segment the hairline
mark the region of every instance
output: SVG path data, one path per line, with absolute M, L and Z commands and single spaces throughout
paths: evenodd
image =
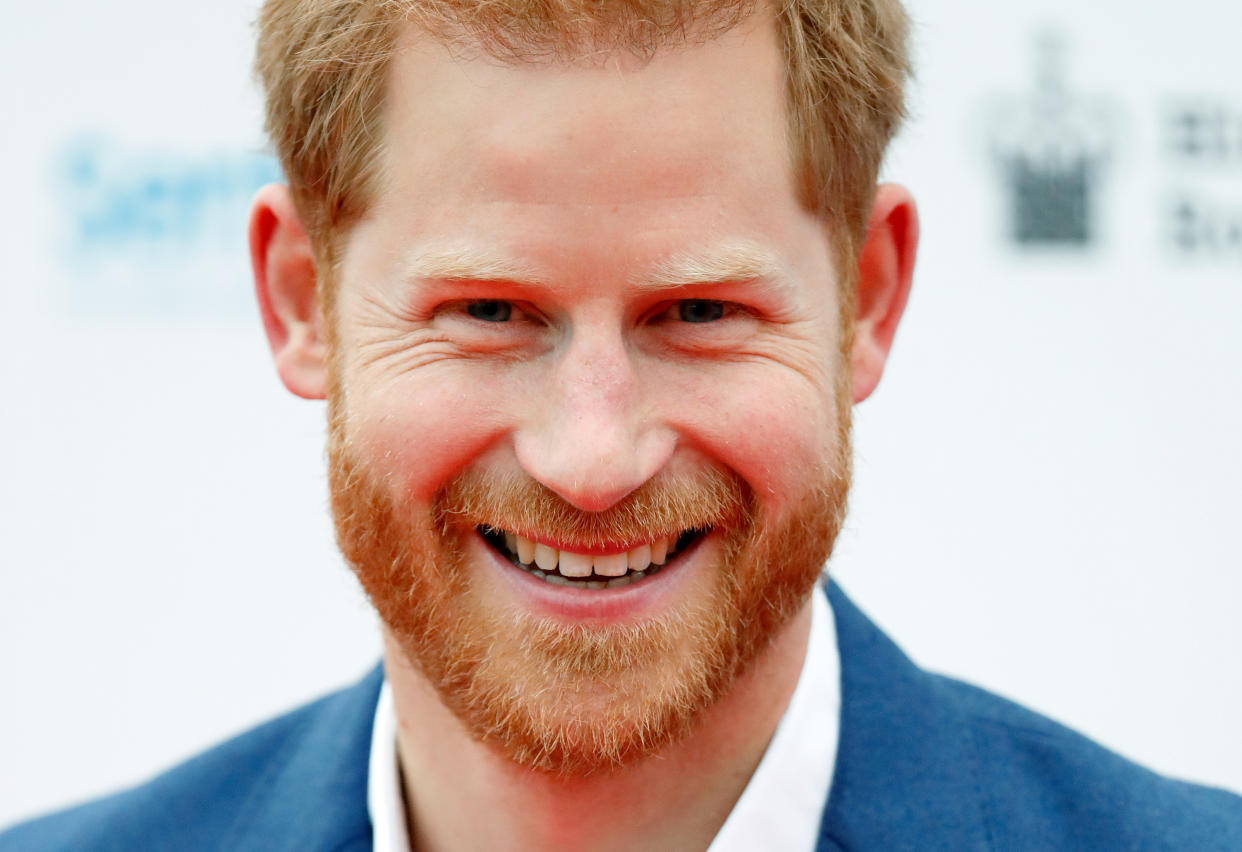
M 393 84 L 391 77 L 395 54 L 409 46 L 406 40 L 410 31 L 419 32 L 452 50 L 469 52 L 477 50 L 494 60 L 515 67 L 525 61 L 549 61 L 570 64 L 587 59 L 587 52 L 573 49 L 573 38 L 567 38 L 565 47 L 556 38 L 549 43 L 558 48 L 542 54 L 535 52 L 504 53 L 460 26 L 432 27 L 410 13 L 394 15 L 382 24 L 387 28 L 387 48 L 368 58 L 382 82 L 380 94 L 374 106 L 376 113 L 366 165 L 357 170 L 358 185 L 348 193 L 352 215 L 346 214 L 342 222 L 326 221 L 320 229 L 311 228 L 317 265 L 320 269 L 321 298 L 331 314 L 340 270 L 340 260 L 351 232 L 374 211 L 386 170 L 386 135 Z M 623 52 L 648 61 L 660 51 L 688 49 L 704 44 L 754 20 L 756 15 L 767 15 L 777 27 L 785 86 L 783 99 L 786 151 L 798 185 L 817 172 L 813 154 L 805 149 L 800 129 L 799 99 L 790 85 L 793 68 L 780 19 L 790 11 L 785 0 L 751 0 L 738 4 L 731 15 L 718 15 L 725 25 L 706 18 L 699 27 L 655 44 L 646 58 L 622 46 L 596 53 L 596 62 Z M 852 304 L 856 274 L 855 263 L 860 245 L 848 222 L 829 206 L 812 202 L 806 192 L 799 192 L 799 204 L 822 223 L 843 305 Z

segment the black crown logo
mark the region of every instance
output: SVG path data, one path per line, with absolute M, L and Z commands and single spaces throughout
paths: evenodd
M 1096 204 L 1102 173 L 1111 157 L 1112 116 L 1106 103 L 1072 95 L 1066 86 L 1064 38 L 1056 31 L 1046 31 L 1037 38 L 1037 72 L 1034 92 L 1026 96 L 1007 98 L 991 105 L 988 118 L 992 155 L 1006 183 L 1011 240 L 1021 246 L 1088 247 L 1095 239 Z

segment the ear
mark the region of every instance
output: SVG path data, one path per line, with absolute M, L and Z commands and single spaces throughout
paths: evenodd
M 859 255 L 859 274 L 856 298 L 855 334 L 851 359 L 854 403 L 858 403 L 870 396 L 878 384 L 911 288 L 919 234 L 917 210 L 912 197 L 905 188 L 895 184 L 884 184 L 878 188 L 869 221 L 866 239 Z
M 263 322 L 278 374 L 286 387 L 295 395 L 310 399 L 324 399 L 326 384 L 326 342 L 324 323 L 317 295 L 314 254 L 307 234 L 301 223 L 287 187 L 273 184 L 263 187 L 252 202 L 249 224 L 249 245 L 257 298 Z

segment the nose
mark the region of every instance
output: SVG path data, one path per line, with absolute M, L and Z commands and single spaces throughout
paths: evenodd
M 515 449 L 518 462 L 528 474 L 582 511 L 597 512 L 610 508 L 649 479 L 665 465 L 674 450 L 674 433 L 662 424 L 651 393 L 646 393 L 620 333 L 595 328 L 575 334 L 542 380 L 540 398 L 534 401 L 529 417 L 515 435 Z

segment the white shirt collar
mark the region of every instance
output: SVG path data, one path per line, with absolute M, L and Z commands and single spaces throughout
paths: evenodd
M 812 616 L 807 651 L 797 685 L 763 758 L 707 852 L 750 852 L 755 849 L 815 850 L 834 769 L 839 733 L 840 699 L 840 663 L 833 615 L 821 588 L 812 595 Z M 390 685 L 385 679 L 377 704 L 369 759 L 368 808 L 373 828 L 374 852 L 410 852 L 396 749 L 396 719 Z
M 827 800 L 835 764 L 839 730 L 840 692 L 839 661 L 834 617 L 821 588 L 813 592 L 811 627 L 804 663 L 795 690 L 762 759 L 735 806 L 707 852 L 750 852 L 765 849 L 813 852 L 817 846 L 822 813 Z
M 367 797 L 369 814 L 373 828 L 373 852 L 410 852 L 396 741 L 396 719 L 390 683 L 385 679 L 381 688 L 375 715 L 369 760 Z

